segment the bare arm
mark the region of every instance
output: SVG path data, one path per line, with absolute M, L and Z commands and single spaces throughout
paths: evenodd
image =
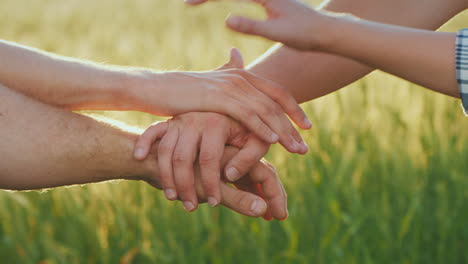
M 233 29 L 243 33 L 261 36 L 277 41 L 295 49 L 307 51 L 322 51 L 347 57 L 398 76 L 438 92 L 457 97 L 459 96 L 455 70 L 455 45 L 456 33 L 449 33 L 435 32 L 362 20 L 351 15 L 346 15 L 316 10 L 296 0 L 270 0 L 263 5 L 268 15 L 267 20 L 263 21 L 254 20 L 249 18 L 233 16 L 227 20 L 227 24 Z M 260 0 L 251 0 L 257 2 Z
M 405 79 L 430 89 L 434 91 L 455 97 L 459 97 L 459 92 L 455 69 L 455 49 L 456 33 L 435 32 L 389 25 L 353 19 L 349 20 L 343 17 L 332 17 L 329 32 L 323 34 L 324 45 L 317 49 L 335 54 L 342 55 Z
M 159 169 L 154 159 L 157 159 L 157 143 L 152 150 L 151 158 L 144 161 L 138 161 L 133 158 L 133 146 L 138 134 L 124 131 L 114 126 L 83 116 L 53 107 L 25 96 L 0 84 L 0 189 L 28 190 L 123 179 L 132 180 L 143 180 L 159 188 Z M 221 204 L 239 213 L 250 216 L 263 216 L 266 210 L 279 220 L 287 217 L 286 196 L 275 170 L 268 164 L 258 163 L 248 176 L 239 184 L 253 188 L 263 186 L 263 191 L 249 192 L 234 189 L 221 181 Z M 196 183 L 198 198 L 202 201 L 206 200 L 199 178 L 199 167 L 195 167 Z M 236 154 L 238 150 L 226 148 L 223 164 Z
M 288 88 L 299 102 L 305 102 L 333 92 L 363 77 L 374 69 L 350 59 L 318 52 L 302 52 L 286 47 L 278 45 L 249 67 L 253 72 L 261 76 L 272 80 Z M 354 0 L 331 0 L 322 7 L 328 11 L 351 13 L 364 19 L 393 24 L 426 29 L 435 30 L 455 15 L 466 8 L 466 2 L 459 0 L 448 0 L 444 1 L 436 0 L 424 1 L 424 5 L 418 0 Z
M 168 116 L 194 111 L 204 111 L 217 112 L 228 115 L 243 123 L 264 140 L 271 143 L 279 142 L 291 149 L 293 144 L 288 138 L 295 129 L 283 113 L 287 113 L 301 128 L 310 128 L 311 124 L 292 96 L 272 82 L 240 69 L 230 69 L 207 72 L 174 72 L 160 73 L 146 69 L 134 69 L 102 65 L 46 53 L 39 50 L 0 40 L 0 83 L 38 100 L 62 108 L 74 110 L 132 110 Z M 271 99 L 268 95 L 273 91 L 277 96 Z M 284 131 L 283 127 L 289 127 L 293 130 Z
M 81 115 L 52 107 L 24 96 L 10 89 L 0 85 L 0 158 L 0 188 L 21 190 L 46 188 L 67 185 L 89 183 L 117 179 L 148 178 L 152 176 L 157 177 L 157 170 L 151 163 L 134 161 L 131 154 L 136 135 L 110 126 Z

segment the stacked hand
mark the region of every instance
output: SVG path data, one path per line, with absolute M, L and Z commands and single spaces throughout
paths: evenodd
M 197 208 L 200 196 L 206 198 L 210 206 L 216 206 L 224 201 L 227 180 L 234 182 L 238 188 L 248 191 L 259 191 L 258 187 L 242 183 L 251 179 L 258 163 L 267 152 L 270 145 L 279 141 L 289 152 L 305 154 L 308 149 L 302 138 L 283 113 L 288 114 L 294 122 L 304 129 L 310 128 L 311 124 L 290 94 L 274 83 L 254 75 L 243 69 L 242 56 L 234 48 L 231 53 L 231 59 L 226 65 L 214 71 L 205 73 L 173 73 L 171 83 L 175 84 L 173 90 L 167 93 L 167 102 L 179 101 L 178 108 L 173 105 L 161 108 L 171 110 L 162 114 L 177 115 L 168 121 L 158 123 L 149 128 L 136 143 L 135 154 L 136 159 L 146 159 L 153 144 L 160 138 L 157 160 L 160 170 L 160 183 L 165 192 L 166 197 L 170 200 L 181 199 L 187 211 L 193 211 Z M 262 36 L 288 44 L 297 49 L 310 49 L 319 44 L 319 39 L 312 35 L 306 39 L 301 32 L 312 32 L 321 26 L 319 22 L 324 22 L 324 15 L 295 0 L 249 0 L 259 3 L 266 9 L 268 16 L 267 21 L 258 21 L 242 17 L 235 16 L 228 18 L 227 25 L 234 30 L 244 33 Z M 285 196 L 284 190 L 278 181 L 271 180 L 258 194 L 264 197 Z M 269 204 L 265 219 L 285 219 L 287 210 L 279 209 L 285 202 Z M 226 144 L 237 147 L 241 150 L 223 167 L 221 161 Z M 200 4 L 207 0 L 186 0 L 190 4 Z M 194 174 L 194 164 L 199 164 L 200 176 Z M 290 28 L 302 27 L 298 32 Z M 201 113 L 192 111 L 205 111 L 214 113 Z M 178 91 L 178 87 L 184 87 L 184 91 Z M 240 178 L 245 174 L 250 172 L 248 177 Z M 203 94 L 198 101 L 193 99 Z M 278 200 L 282 200 L 277 197 L 269 201 Z M 192 88 L 186 89 L 187 83 Z
M 287 202 L 287 196 L 282 184 L 274 167 L 270 164 L 264 161 L 260 161 L 255 163 L 249 173 L 239 180 L 234 183 L 235 189 L 224 181 L 218 180 L 217 184 L 220 186 L 220 190 L 221 198 L 220 203 L 224 206 L 234 211 L 247 216 L 254 217 L 262 217 L 267 220 L 277 219 L 282 221 L 288 217 Z M 198 163 L 194 168 L 194 179 L 196 193 L 198 202 L 202 203 L 207 201 L 207 196 L 203 190 L 200 165 Z M 228 161 L 240 151 L 234 147 L 225 147 L 223 156 L 220 162 L 221 165 L 225 165 Z M 148 159 L 158 159 L 158 144 L 154 144 L 150 151 Z M 144 179 L 150 184 L 159 189 L 161 188 L 161 184 L 157 178 Z
M 227 115 L 240 122 L 264 141 L 272 144 L 278 142 L 292 152 L 296 153 L 301 151 L 298 144 L 302 143 L 285 113 L 300 127 L 308 130 L 312 124 L 295 100 L 285 89 L 270 81 L 257 76 L 241 67 L 233 68 L 228 65 L 235 63 L 242 66 L 242 58 L 238 51 L 234 49 L 231 55 L 235 61 L 217 70 L 208 72 L 177 72 L 156 74 L 152 72 L 139 72 L 145 80 L 145 88 L 135 90 L 130 105 L 138 105 L 139 110 L 158 115 L 173 116 L 194 111 L 213 112 Z
M 198 159 L 201 171 L 200 182 L 208 201 L 211 206 L 217 206 L 222 200 L 221 163 L 220 163 L 226 143 L 242 149 L 226 165 L 223 170 L 227 180 L 234 182 L 247 172 L 251 171 L 268 150 L 270 144 L 263 141 L 236 121 L 226 116 L 214 113 L 198 113 L 181 114 L 168 121 L 158 123 L 151 127 L 144 133 L 136 144 L 135 155 L 137 159 L 145 159 L 153 143 L 162 138 L 158 148 L 158 162 L 160 170 L 160 181 L 168 199 L 175 200 L 178 196 L 183 202 L 186 210 L 191 211 L 195 210 L 198 204 L 194 174 L 194 162 Z M 294 135 L 290 139 L 295 152 L 303 154 L 309 149 L 293 126 L 289 126 L 282 128 L 285 133 Z M 217 70 L 221 71 L 233 67 L 243 68 L 242 58 L 239 52 L 234 49 L 229 63 Z M 237 186 L 243 182 L 236 182 Z

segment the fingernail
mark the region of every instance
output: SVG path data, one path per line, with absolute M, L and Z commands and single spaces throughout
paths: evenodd
M 304 123 L 307 127 L 311 128 L 312 127 L 312 123 L 306 116 L 304 119 Z
M 280 137 L 276 134 L 274 132 L 271 136 L 271 140 L 273 144 L 274 143 L 278 142 L 279 138 Z
M 144 149 L 142 148 L 138 148 L 135 150 L 135 154 L 134 154 L 137 159 L 143 159 L 145 154 L 144 151 Z
M 213 197 L 209 197 L 208 199 L 208 203 L 210 207 L 215 207 L 219 204 L 218 203 L 217 199 Z
M 300 142 L 294 141 L 293 146 L 294 151 L 299 152 L 302 150 L 302 144 L 298 143 Z
M 175 200 L 177 197 L 176 192 L 172 189 L 167 189 L 164 191 L 167 198 L 167 199 L 171 200 Z
M 236 168 L 232 167 L 230 167 L 226 172 L 226 177 L 229 181 L 233 182 L 239 179 L 240 178 L 240 174 L 238 170 Z
M 254 201 L 251 206 L 251 212 L 255 215 L 259 215 L 263 213 L 266 209 L 265 203 L 262 202 L 258 200 L 254 200 Z
M 189 212 L 191 212 L 195 208 L 192 202 L 189 202 L 187 201 L 182 204 L 184 204 L 184 208 Z

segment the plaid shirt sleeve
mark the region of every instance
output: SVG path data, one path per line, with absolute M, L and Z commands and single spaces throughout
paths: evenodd
M 468 115 L 468 29 L 464 29 L 457 32 L 456 49 L 456 62 L 457 80 L 459 85 L 460 95 L 462 101 L 462 105 L 466 115 Z

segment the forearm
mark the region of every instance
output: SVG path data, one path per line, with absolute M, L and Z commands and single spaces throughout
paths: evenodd
M 349 59 L 333 55 L 317 52 L 301 52 L 282 46 L 276 46 L 269 52 L 251 65 L 250 69 L 257 74 L 270 79 L 288 88 L 299 102 L 305 102 L 333 92 L 361 78 L 373 70 L 373 68 Z M 462 4 L 452 4 L 456 1 L 429 1 L 422 6 L 419 1 L 397 0 L 399 1 L 382 0 L 378 1 L 368 0 L 351 1 L 347 0 L 333 0 L 323 7 L 328 11 L 351 13 L 364 19 L 399 25 L 433 30 L 438 28 L 456 14 L 462 10 Z
M 69 112 L 38 102 L 0 85 L 0 152 L 0 188 L 17 190 L 46 188 L 67 185 L 89 183 L 117 179 L 138 179 L 156 176 L 157 171 L 152 163 L 147 161 L 143 162 L 135 161 L 132 156 L 133 146 L 136 135 L 119 129 L 84 116 Z
M 138 72 L 126 69 L 96 64 L 89 62 L 54 55 L 6 41 L 0 41 L 0 83 L 31 97 L 51 105 L 74 110 L 84 109 L 91 110 L 127 110 L 129 101 L 128 90 L 132 88 L 139 79 Z
M 455 46 L 456 34 L 414 29 L 383 24 L 341 16 L 325 16 L 326 25 L 323 35 L 324 45 L 320 45 L 319 50 L 347 57 L 413 82 L 438 92 L 452 96 L 459 97 L 455 68 Z

